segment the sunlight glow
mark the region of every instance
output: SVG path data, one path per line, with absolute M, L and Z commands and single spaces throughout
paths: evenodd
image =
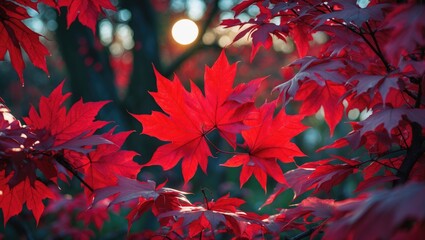
M 182 45 L 186 45 L 191 43 L 195 41 L 198 36 L 199 31 L 197 25 L 192 21 L 188 19 L 181 19 L 174 24 L 172 28 L 172 36 L 174 40 L 178 43 Z

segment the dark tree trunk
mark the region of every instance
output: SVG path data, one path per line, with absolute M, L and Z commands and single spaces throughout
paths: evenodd
M 114 74 L 109 63 L 109 56 L 105 49 L 96 41 L 91 30 L 76 21 L 67 30 L 66 23 L 66 14 L 63 12 L 58 18 L 58 28 L 56 32 L 57 41 L 70 79 L 66 79 L 71 88 L 73 103 L 81 98 L 85 101 L 90 101 L 111 100 L 112 102 L 106 105 L 101 112 L 99 117 L 103 120 L 112 121 L 120 125 L 121 129 L 126 129 L 126 123 L 124 115 L 124 108 L 120 105 L 114 81 Z

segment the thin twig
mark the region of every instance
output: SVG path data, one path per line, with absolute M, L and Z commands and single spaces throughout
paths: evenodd
M 75 169 L 71 166 L 67 160 L 63 155 L 64 154 L 56 154 L 55 156 L 55 160 L 66 169 L 72 173 L 84 186 L 92 192 L 94 192 L 94 189 L 83 179 L 82 178 Z
M 367 22 L 365 23 L 368 29 L 374 43 L 376 47 L 377 52 L 376 53 L 381 60 L 384 64 L 387 70 L 387 72 L 390 72 L 391 70 L 391 66 L 386 59 L 383 54 L 379 44 L 375 35 L 376 31 L 373 31 L 369 23 Z
M 297 235 L 289 239 L 292 240 L 300 240 L 309 236 L 317 229 L 315 228 L 310 228 L 312 229 L 308 229 L 308 230 Z
M 363 40 L 371 49 L 378 57 L 382 62 L 386 68 L 387 72 L 391 72 L 391 67 L 390 65 L 382 53 L 382 52 L 375 36 L 375 33 L 367 22 L 366 23 L 367 28 L 368 26 L 369 32 L 376 47 L 376 49 L 373 45 L 365 36 L 361 28 L 361 26 L 359 27 L 352 24 L 350 25 L 355 27 L 354 28 L 350 27 L 349 23 L 345 24 L 342 22 L 335 19 L 329 19 L 333 22 L 346 28 L 350 31 L 360 36 Z M 314 5 L 307 1 L 303 1 L 309 4 L 313 7 L 319 12 L 324 13 L 322 14 L 327 14 L 327 12 L 317 8 L 318 7 Z M 324 4 L 324 5 L 329 12 L 333 12 L 333 11 L 328 5 Z M 355 28 L 359 29 L 357 32 Z
M 405 148 L 408 148 L 408 145 L 407 141 L 404 136 L 400 128 L 401 127 L 397 127 L 397 131 L 398 130 L 401 137 L 405 146 Z
M 201 191 L 203 195 L 205 203 L 207 210 L 209 210 L 209 204 L 208 203 L 209 201 L 206 195 L 205 190 L 206 189 L 201 189 Z
M 233 151 L 234 152 L 228 151 L 226 151 L 219 148 L 205 135 L 204 136 L 204 137 L 208 144 L 210 145 L 218 152 L 226 154 L 233 155 L 247 154 L 248 153 Z

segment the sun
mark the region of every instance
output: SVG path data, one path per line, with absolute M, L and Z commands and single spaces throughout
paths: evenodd
M 199 31 L 197 26 L 192 20 L 186 19 L 181 19 L 174 24 L 172 28 L 172 36 L 174 40 L 178 43 L 182 45 L 187 45 L 195 41 L 198 36 Z

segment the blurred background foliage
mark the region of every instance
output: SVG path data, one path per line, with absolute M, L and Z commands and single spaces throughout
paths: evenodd
M 249 39 L 244 38 L 235 43 L 231 43 L 239 29 L 225 29 L 219 26 L 221 20 L 235 17 L 231 9 L 239 0 L 112 0 L 118 11 L 106 11 L 106 17 L 98 21 L 96 35 L 76 21 L 68 29 L 66 23 L 66 13 L 63 8 L 60 14 L 47 6 L 39 5 L 39 12 L 30 11 L 32 18 L 25 23 L 33 30 L 45 36 L 42 40 L 52 54 L 47 59 L 50 76 L 35 67 L 28 61 L 24 74 L 26 87 L 22 87 L 9 61 L 0 62 L 0 95 L 6 102 L 16 117 L 20 118 L 26 115 L 31 104 L 37 106 L 40 96 L 49 94 L 61 81 L 65 80 L 65 91 L 72 92 L 72 99 L 69 104 L 81 98 L 87 101 L 112 100 L 100 114 L 99 119 L 110 121 L 119 126 L 119 130 L 135 130 L 126 143 L 125 148 L 137 151 L 141 155 L 134 160 L 140 163 L 146 163 L 160 143 L 158 140 L 141 134 L 141 125 L 128 113 L 147 114 L 158 109 L 148 92 L 156 90 L 153 66 L 166 77 L 172 78 L 174 73 L 186 84 L 191 79 L 201 86 L 205 65 L 211 66 L 218 56 L 222 48 L 226 48 L 226 53 L 230 62 L 238 62 L 237 82 L 246 82 L 257 77 L 268 76 L 262 87 L 260 102 L 276 98 L 276 94 L 270 94 L 273 87 L 286 80 L 281 68 L 297 58 L 293 43 L 276 40 L 271 50 L 261 49 L 253 61 L 249 62 L 251 48 Z M 203 201 L 201 189 L 205 189 L 208 198 L 216 199 L 228 193 L 233 197 L 243 198 L 247 202 L 241 209 L 248 211 L 257 211 L 268 196 L 253 178 L 240 190 L 239 185 L 239 168 L 226 168 L 218 166 L 229 157 L 217 153 L 217 158 L 211 158 L 207 176 L 199 170 L 191 182 L 184 187 L 179 165 L 171 171 L 163 172 L 160 167 L 143 168 L 139 175 L 139 179 L 151 179 L 159 183 L 167 181 L 167 186 L 194 193 L 189 198 L 194 201 Z M 329 138 L 329 130 L 323 121 L 323 112 L 319 111 L 316 116 L 305 119 L 305 124 L 311 127 L 294 140 L 308 157 L 296 159 L 298 165 L 308 161 L 329 157 L 329 152 L 314 153 L 319 148 L 348 132 L 348 124 L 339 124 L 333 137 Z M 58 216 L 46 214 L 37 229 L 33 220 L 24 214 L 11 220 L 2 231 L 8 236 L 23 236 L 42 239 L 55 237 L 50 235 L 55 222 L 59 227 Z M 125 213 L 111 212 L 111 219 L 100 231 L 91 226 L 98 238 L 109 239 L 126 236 L 127 230 Z M 181 19 L 192 19 L 199 28 L 197 38 L 188 45 L 179 44 L 172 37 L 171 30 L 174 23 Z M 268 214 L 275 213 L 275 209 L 288 206 L 292 199 L 292 193 L 289 191 L 279 197 L 277 201 L 261 210 L 259 214 Z M 132 233 L 146 229 L 155 229 L 156 223 L 152 215 L 147 214 L 132 227 Z M 78 182 L 70 185 L 64 184 L 63 191 L 70 194 L 65 198 L 73 199 L 80 190 Z M 342 197 L 353 188 L 349 182 L 331 194 Z M 256 15 L 258 9 L 251 7 L 248 11 L 239 15 L 244 21 Z M 311 45 L 317 45 L 325 42 L 328 38 L 323 34 L 317 34 Z M 86 228 L 72 214 L 65 217 L 74 222 L 77 230 Z M 362 117 L 364 113 L 350 112 L 350 120 Z M 297 112 L 297 103 L 287 106 L 287 112 Z M 272 192 L 275 182 L 269 179 L 268 191 Z M 294 168 L 294 165 L 281 165 L 285 171 Z M 225 149 L 224 143 L 216 143 Z

